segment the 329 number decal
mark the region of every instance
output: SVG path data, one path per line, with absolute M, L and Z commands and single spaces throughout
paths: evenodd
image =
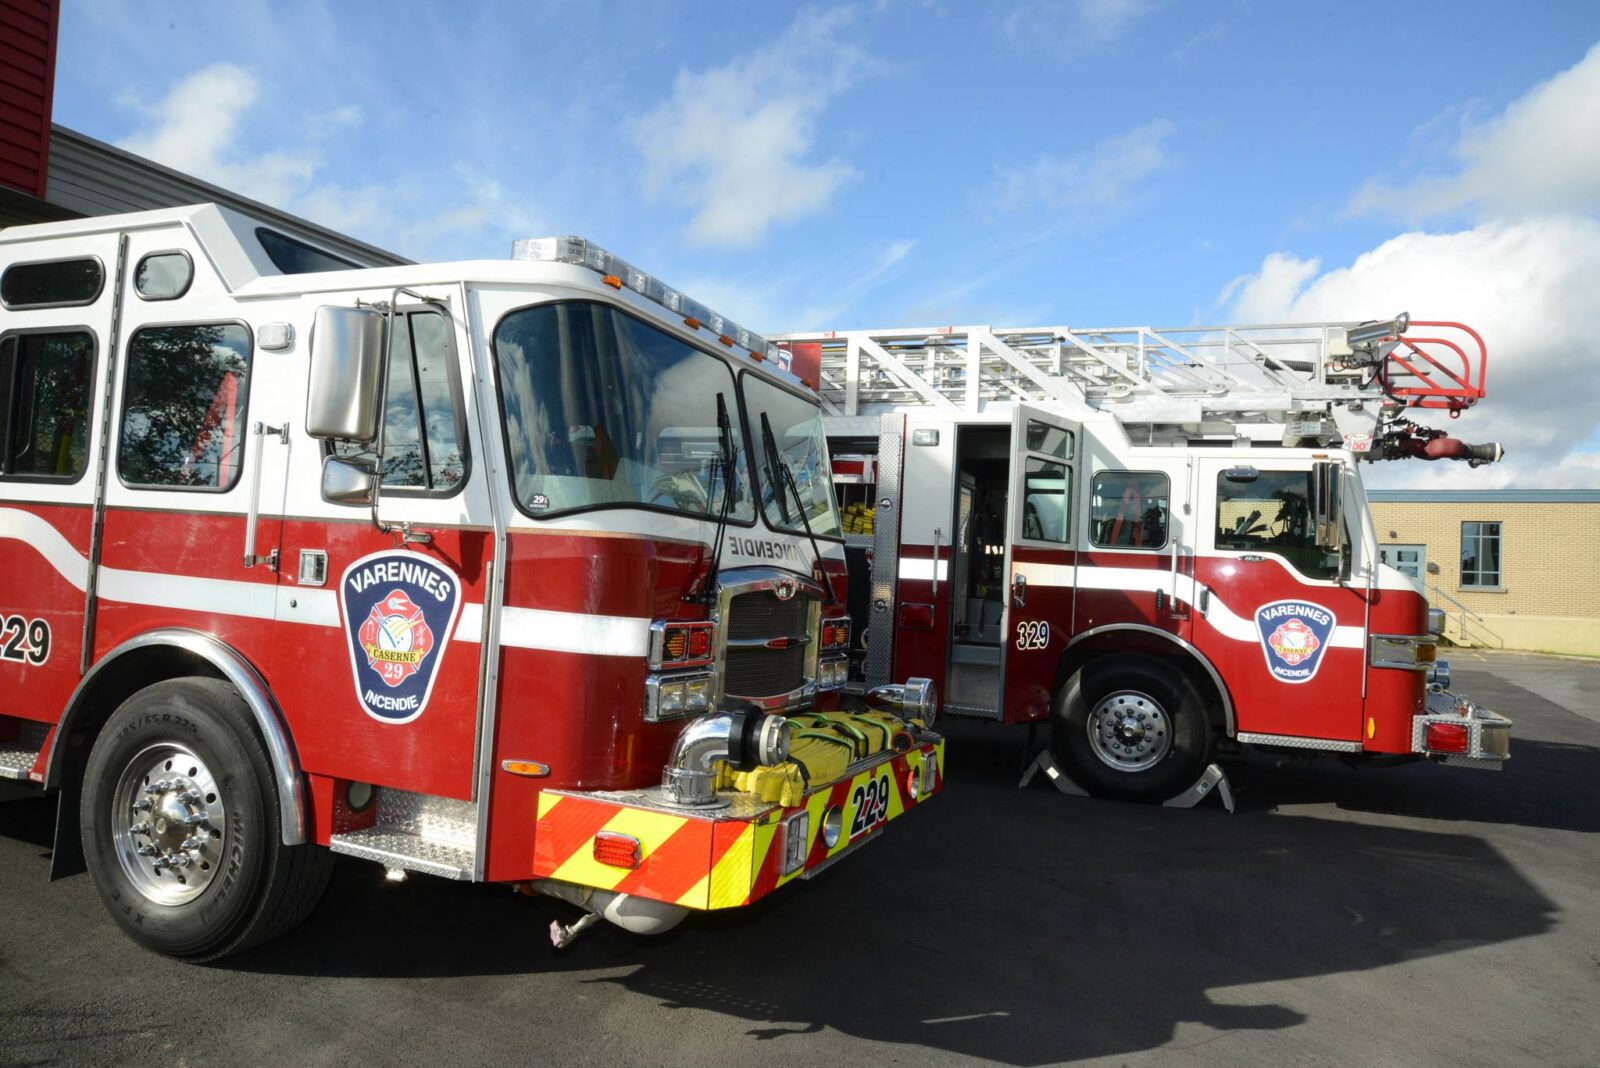
M 855 814 L 850 831 L 851 838 L 870 830 L 887 819 L 891 785 L 888 776 L 884 775 L 871 780 L 864 785 L 856 787 L 852 795 L 852 802 L 855 807 Z
M 42 619 L 28 620 L 18 615 L 11 615 L 0 621 L 0 660 L 36 665 L 42 665 L 48 660 L 51 647 L 51 632 L 48 623 Z
M 1020 621 L 1017 626 L 1016 648 L 1020 650 L 1043 649 L 1048 646 L 1050 630 L 1049 623 L 1044 621 Z

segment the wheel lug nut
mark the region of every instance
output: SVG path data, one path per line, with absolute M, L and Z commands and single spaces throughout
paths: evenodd
M 190 837 L 183 840 L 181 844 L 180 848 L 184 850 L 196 850 L 201 848 L 204 843 L 203 839 L 196 837 Z
M 132 807 L 135 812 L 147 812 L 151 810 L 153 806 L 151 801 L 146 799 L 142 799 L 135 802 Z
M 148 857 L 157 855 L 157 850 L 152 846 L 147 845 L 138 847 L 137 851 L 138 855 Z M 160 866 L 160 862 L 158 859 L 157 866 Z

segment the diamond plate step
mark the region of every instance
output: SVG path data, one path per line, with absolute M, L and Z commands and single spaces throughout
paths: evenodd
M 477 809 L 474 803 L 385 788 L 376 790 L 376 823 L 373 827 L 333 835 L 330 842 L 331 851 L 380 863 L 385 866 L 462 881 L 473 879 L 475 854 Z
M 0 779 L 27 781 L 48 736 L 51 725 L 42 723 L 28 722 L 21 725 L 16 739 L 0 743 Z
M 442 843 L 380 825 L 363 830 L 334 835 L 330 841 L 331 851 L 376 862 L 388 867 L 464 881 L 472 879 L 474 856 L 474 849 Z

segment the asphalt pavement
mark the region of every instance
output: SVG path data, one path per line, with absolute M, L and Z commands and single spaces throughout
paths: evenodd
M 1024 731 L 970 723 L 952 725 L 946 794 L 816 880 L 792 886 L 750 909 L 696 920 L 654 942 L 600 927 L 562 953 L 550 949 L 546 928 L 565 906 L 421 877 L 388 886 L 376 867 L 342 858 L 328 897 L 306 925 L 282 941 L 211 967 L 177 964 L 134 947 L 105 915 L 86 876 L 47 882 L 53 806 L 34 797 L 0 803 L 0 1064 L 450 1064 L 669 1065 L 1042 1064 L 1099 1059 L 1112 1064 L 1596 1064 L 1600 1046 L 1600 663 L 1457 652 L 1457 689 L 1515 718 L 1514 759 L 1502 774 L 1431 766 L 1353 770 L 1332 761 L 1252 761 L 1231 771 L 1240 809 L 1231 817 L 1212 801 L 1187 812 L 1063 797 L 1043 784 L 1016 790 Z

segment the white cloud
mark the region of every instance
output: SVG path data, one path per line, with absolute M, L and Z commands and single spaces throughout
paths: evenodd
M 119 143 L 129 151 L 261 201 L 281 206 L 309 182 L 319 163 L 316 155 L 308 151 L 273 151 L 248 158 L 237 151 L 240 119 L 258 99 L 259 87 L 253 75 L 240 67 L 223 63 L 210 66 L 179 80 L 159 103 L 143 109 L 152 125 Z
M 779 333 L 841 328 L 841 317 L 869 293 L 897 278 L 916 245 L 912 240 L 897 240 L 874 249 L 862 250 L 866 266 L 853 276 L 841 279 L 832 266 L 820 271 L 791 271 L 754 281 L 748 275 L 735 279 L 704 277 L 688 281 L 683 290 L 712 308 L 761 333 Z
M 1378 464 L 1367 470 L 1377 484 L 1552 487 L 1600 484 L 1600 453 L 1594 452 L 1600 417 L 1600 336 L 1593 322 L 1595 279 L 1600 277 L 1600 220 L 1569 216 L 1484 224 L 1474 229 L 1448 234 L 1405 233 L 1342 267 L 1323 272 L 1319 263 L 1276 252 L 1264 259 L 1260 270 L 1233 283 L 1222 294 L 1233 322 L 1385 319 L 1405 309 L 1422 319 L 1462 321 L 1481 332 L 1489 351 L 1486 398 L 1457 421 L 1418 416 L 1469 442 L 1499 440 L 1508 452 L 1502 464 L 1474 470 L 1462 463 L 1410 461 Z
M 1507 107 L 1499 117 L 1465 128 L 1454 150 L 1461 167 L 1456 174 L 1429 176 L 1396 188 L 1374 181 L 1361 188 L 1350 204 L 1354 212 L 1387 212 L 1414 219 L 1468 210 L 1481 219 L 1566 212 L 1592 212 L 1600 208 L 1600 88 L 1600 43 L 1575 65 L 1538 86 Z
M 1037 206 L 1055 210 L 1091 207 L 1108 207 L 1118 204 L 1134 186 L 1168 164 L 1165 143 L 1175 129 L 1171 122 L 1157 119 L 1095 145 L 1083 155 L 1064 158 L 1044 154 L 1031 163 L 1002 172 L 993 197 L 996 206 L 1007 211 Z
M 528 213 L 509 199 L 500 184 L 459 165 L 442 181 L 411 172 L 353 187 L 318 180 L 324 162 L 312 144 L 363 120 L 361 109 L 353 105 L 336 106 L 301 123 L 308 143 L 256 154 L 249 150 L 250 114 L 260 98 L 260 84 L 252 71 L 222 62 L 179 79 L 159 102 L 149 107 L 130 102 L 147 120 L 145 127 L 119 142 L 129 151 L 317 223 L 410 256 L 458 255 L 465 240 L 488 231 L 524 237 L 535 228 Z
M 856 15 L 849 7 L 823 12 L 802 12 L 776 42 L 719 67 L 699 72 L 680 70 L 669 97 L 627 127 L 647 166 L 643 178 L 646 195 L 688 205 L 694 213 L 686 233 L 695 242 L 728 247 L 750 247 L 761 243 L 770 228 L 823 212 L 856 170 L 836 159 L 811 159 L 818 123 L 830 102 L 853 85 L 868 66 L 867 56 L 845 36 Z
M 1086 37 L 1093 41 L 1104 42 L 1118 38 L 1155 7 L 1153 0 L 1018 0 L 1002 23 L 1002 31 L 1007 38 L 1019 42 L 1037 42 L 1042 38 L 1058 39 L 1063 36 Z

